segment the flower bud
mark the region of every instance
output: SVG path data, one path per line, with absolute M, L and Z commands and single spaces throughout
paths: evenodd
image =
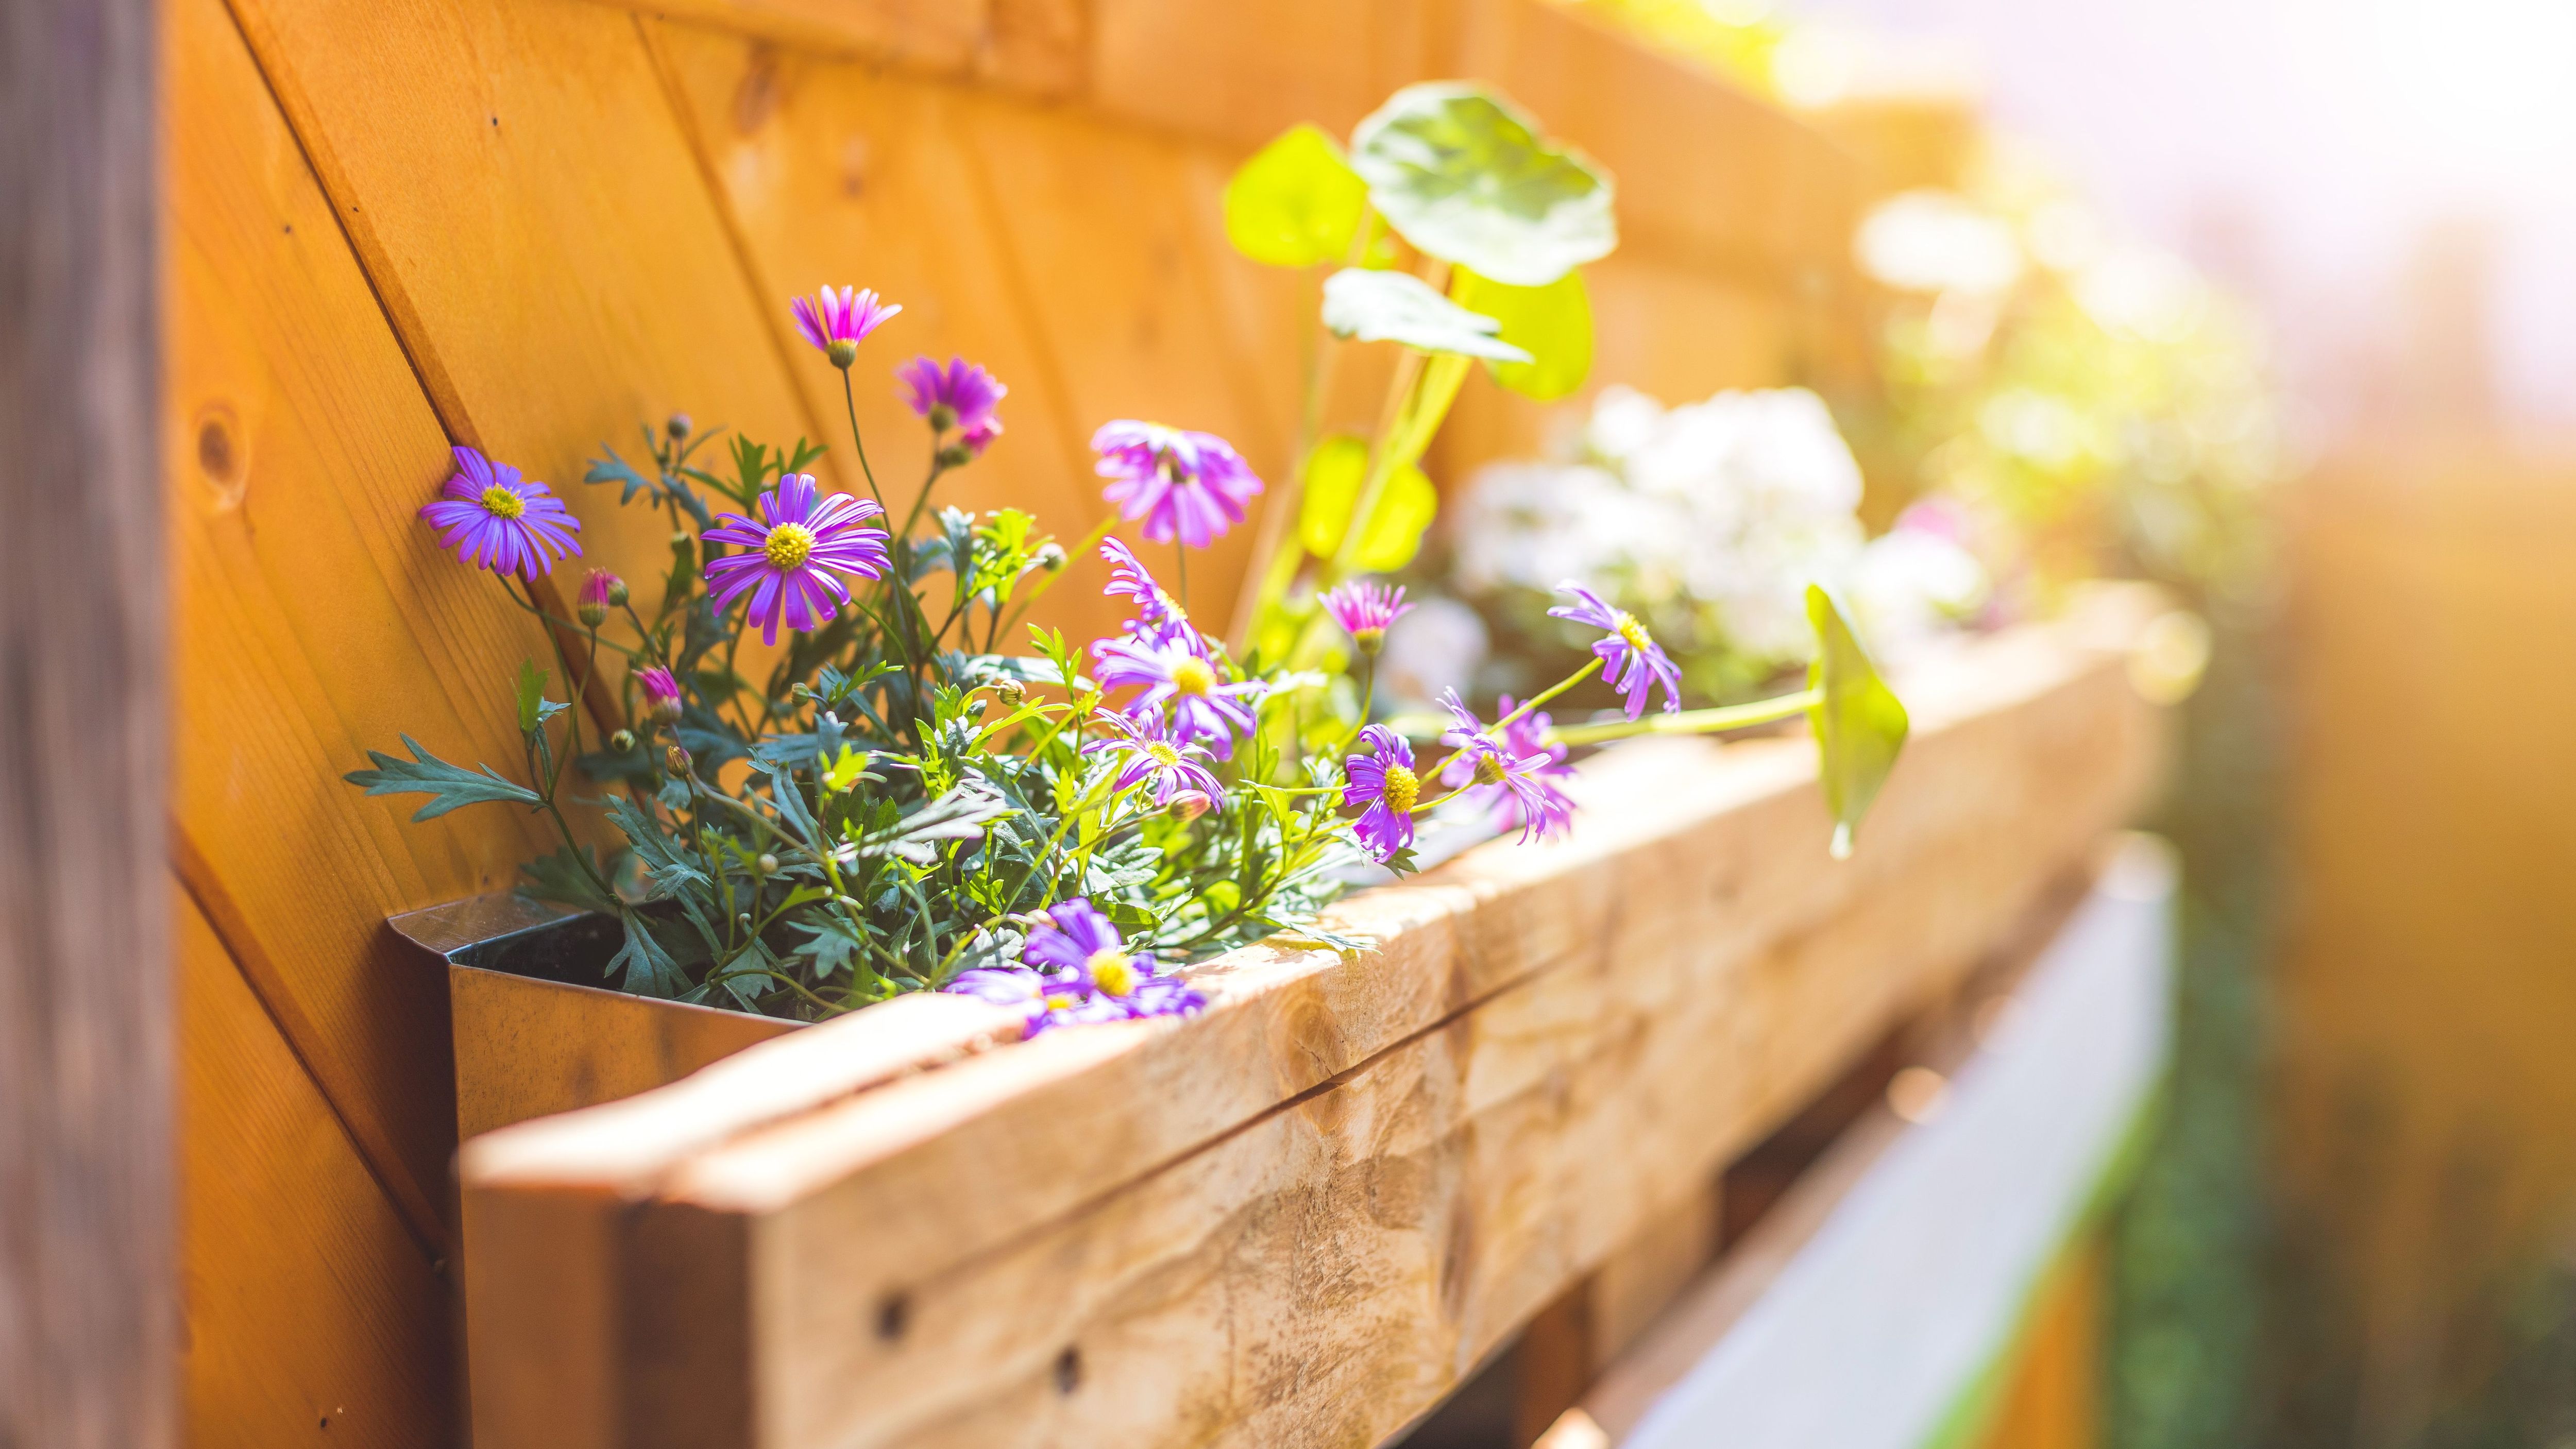
M 825 349 L 828 361 L 835 367 L 845 371 L 853 365 L 857 354 L 858 344 L 855 339 L 837 338 L 830 341 Z
M 631 596 L 626 582 L 620 577 L 612 575 L 609 580 L 606 596 L 606 601 L 611 608 L 620 608 L 625 607 Z
M 675 777 L 686 778 L 691 772 L 691 755 L 683 746 L 674 743 L 666 747 L 664 760 L 667 770 Z
M 1379 654 L 1384 644 L 1386 630 L 1382 628 L 1363 628 L 1353 633 L 1353 640 L 1360 653 L 1367 657 L 1373 657 Z
M 1048 573 L 1059 573 L 1067 566 L 1068 556 L 1061 546 L 1051 541 L 1039 547 L 1034 556 L 1035 562 Z
M 757 858 L 756 865 L 761 874 L 766 875 L 775 874 L 780 868 L 780 863 L 777 857 L 771 853 L 764 853 Z
M 927 420 L 935 432 L 943 433 L 956 425 L 957 415 L 954 407 L 945 402 L 934 402 L 927 415 Z
M 584 625 L 594 629 L 604 622 L 611 604 L 611 587 L 623 588 L 613 574 L 601 569 L 590 569 L 577 597 L 576 616 Z
M 619 729 L 610 736 L 608 742 L 609 751 L 614 754 L 625 754 L 634 750 L 637 745 L 636 737 L 631 730 Z
M 1166 806 L 1169 813 L 1185 822 L 1194 820 L 1205 814 L 1212 808 L 1213 802 L 1205 793 L 1194 790 L 1182 790 L 1175 793 Z
M 962 468 L 974 460 L 975 453 L 963 444 L 951 444 L 938 450 L 936 457 L 937 464 L 943 471 Z
M 671 534 L 670 547 L 680 570 L 684 572 L 694 572 L 696 565 L 695 539 L 685 530 Z
M 665 429 L 668 436 L 675 441 L 687 439 L 693 428 L 692 419 L 684 412 L 674 412 L 666 422 Z
M 1026 688 L 1019 680 L 1005 678 L 992 686 L 995 698 L 1007 708 L 1017 709 L 1025 703 L 1027 696 Z

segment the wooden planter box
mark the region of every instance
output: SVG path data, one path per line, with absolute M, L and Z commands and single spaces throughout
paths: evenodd
M 1213 1003 L 1198 1019 L 1074 1029 L 1015 1046 L 1010 1015 L 958 997 L 913 997 L 767 1043 L 643 1096 L 478 1136 L 461 1153 L 472 1413 L 482 1448 L 617 1446 L 1371 1444 L 1413 1420 L 1550 1298 L 1797 1106 L 1881 1032 L 1971 970 L 2140 800 L 2157 770 L 2162 726 L 2130 684 L 2126 652 L 2153 599 L 2114 590 L 2067 618 L 1968 644 L 1902 680 L 1917 732 L 1850 862 L 1834 863 L 1806 741 L 1658 741 L 1606 752 L 1583 770 L 1575 837 L 1547 848 L 1498 843 L 1333 909 L 1335 929 L 1379 943 L 1351 956 L 1282 942 L 1235 951 L 1196 972 Z

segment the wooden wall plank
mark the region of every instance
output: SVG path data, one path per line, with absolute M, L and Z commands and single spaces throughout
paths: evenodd
M 448 431 L 557 484 L 585 520 L 588 552 L 645 583 L 667 559 L 668 522 L 575 482 L 604 440 L 633 456 L 639 424 L 684 409 L 703 425 L 728 424 L 764 441 L 831 440 L 839 427 L 803 406 L 788 373 L 792 333 L 786 298 L 757 295 L 744 273 L 632 15 L 579 0 L 332 0 L 328 3 L 235 0 L 243 28 Z M 817 471 L 847 490 L 863 486 L 845 447 L 835 447 Z
M 259 1449 L 296 1444 L 431 1449 L 455 1442 L 449 1378 L 451 1295 L 402 1217 L 394 1211 L 349 1137 L 204 917 L 174 883 L 180 1019 L 188 1047 L 180 1095 L 181 1245 L 185 1266 L 183 1379 L 189 1443 L 197 1449 Z
M 169 277 L 174 304 L 165 433 L 179 596 L 177 700 L 190 729 L 173 796 L 183 874 L 417 1231 L 438 1240 L 453 1136 L 443 968 L 421 962 L 381 924 L 388 912 L 507 885 L 541 837 L 514 812 L 468 811 L 419 827 L 336 778 L 407 730 L 447 757 L 514 764 L 508 671 L 546 646 L 485 578 L 457 567 L 414 514 L 448 469 L 446 439 L 220 0 L 171 0 L 172 98 L 189 123 L 171 136 Z
M 176 1439 L 171 1229 L 172 1017 L 165 904 L 152 884 L 163 845 L 167 718 L 162 510 L 156 470 L 162 304 L 154 276 L 159 237 L 155 9 L 152 0 L 26 0 L 0 20 L 0 457 L 6 529 L 0 532 L 0 1444 L 69 1449 L 164 1449 Z
M 849 62 L 804 55 L 715 30 L 654 22 L 646 28 L 765 295 L 783 296 L 828 282 L 873 287 L 905 307 L 851 374 L 858 414 L 891 509 L 907 511 L 928 468 L 927 428 L 900 401 L 892 369 L 915 355 L 962 356 L 985 365 L 1011 389 L 1000 410 L 1007 431 L 983 459 L 942 482 L 936 502 L 979 510 L 1007 504 L 1029 509 L 1067 541 L 1079 539 L 1106 511 L 1090 469 L 1089 434 L 1103 420 L 1077 412 L 1012 284 L 1001 224 L 973 179 L 966 115 L 1004 102 Z M 1086 638 L 1113 627 L 1117 614 L 1097 593 L 1107 574 L 1096 559 L 1084 559 L 1049 601 L 1048 621 Z M 836 439 L 845 433 L 842 377 L 817 356 L 799 355 L 791 372 L 809 411 L 824 418 Z
M 2115 656 L 2084 664 L 2062 635 L 2034 631 L 1916 688 L 1919 739 L 1848 868 L 1787 847 L 1823 830 L 1808 753 L 1792 742 L 1730 748 L 1718 770 L 1689 747 L 1605 756 L 1586 828 L 1564 848 L 1478 852 L 1417 883 L 1347 902 L 1339 924 L 1385 944 L 1349 962 L 1257 948 L 1209 976 L 1217 1004 L 1189 1027 L 1065 1034 L 904 1081 L 648 1169 L 631 1161 L 587 1191 L 652 1194 L 678 1212 L 742 1219 L 757 1353 L 756 1417 L 708 1443 L 1371 1442 L 1423 1407 L 1510 1329 L 1839 1069 L 1844 1059 L 1969 964 L 2142 788 L 2156 733 Z M 543 1164 L 578 1159 L 586 1125 L 576 1116 L 495 1134 L 467 1152 L 470 1202 L 572 1188 Z M 622 1291 L 648 1295 L 700 1267 L 695 1257 L 660 1259 L 631 1238 Z M 905 1303 L 898 1335 L 874 1330 L 871 1305 Z
M 979 81 L 1003 91 L 1043 97 L 1067 97 L 1082 90 L 1088 71 L 1089 0 L 606 0 L 647 15 L 671 18 L 824 57 L 859 59 L 874 68 L 891 66 L 917 76 Z

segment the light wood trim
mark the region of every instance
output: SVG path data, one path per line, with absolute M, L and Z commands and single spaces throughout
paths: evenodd
M 1919 733 L 1850 865 L 1828 862 L 1810 751 L 1802 742 L 1638 746 L 1601 757 L 1579 783 L 1589 807 L 1574 841 L 1550 848 L 1494 847 L 1335 909 L 1337 927 L 1380 942 L 1352 959 L 1273 943 L 1211 964 L 1212 1009 L 1197 1020 L 1067 1032 L 897 1079 L 711 1142 L 691 1085 L 477 1140 L 464 1153 L 469 1253 L 598 1264 L 580 1310 L 629 1327 L 625 1339 L 581 1344 L 563 1337 L 570 1295 L 474 1273 L 475 1359 L 575 1352 L 594 1368 L 603 1427 L 547 1423 L 544 1443 L 807 1444 L 1372 1443 L 1428 1405 L 1513 1328 L 1835 1074 L 1851 1053 L 1950 989 L 2141 796 L 2159 753 L 2156 715 L 2131 692 L 2120 646 L 2144 611 L 2132 596 L 2080 622 L 1987 640 L 1910 683 Z M 775 1042 L 730 1063 L 752 1079 L 756 1056 L 886 1035 L 868 1014 Z M 543 1437 L 477 1401 L 479 1442 L 504 1448 Z M 708 1389 L 684 1434 L 654 1386 L 679 1381 Z M 567 1226 L 546 1204 L 588 1197 L 622 1205 Z M 634 1324 L 719 1324 L 722 1329 L 634 1339 Z

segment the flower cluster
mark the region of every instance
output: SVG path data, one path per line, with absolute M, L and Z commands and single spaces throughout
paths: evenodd
M 1104 524 L 1097 557 L 1128 617 L 1086 647 L 1026 622 L 1030 607 L 1076 563 L 1023 512 L 932 508 L 932 491 L 1000 439 L 1006 386 L 978 365 L 919 357 L 895 369 L 902 395 L 928 429 L 928 464 L 896 527 L 853 421 L 852 477 L 819 447 L 729 439 L 722 453 L 683 416 L 646 432 L 646 467 L 608 454 L 585 479 L 668 518 L 672 559 L 657 592 L 590 567 L 565 616 L 542 581 L 554 563 L 580 555 L 579 523 L 546 486 L 466 448 L 424 516 L 461 561 L 511 579 L 510 599 L 545 622 L 560 673 L 523 664 L 516 689 L 525 776 L 453 766 L 419 747 L 348 777 L 373 793 L 429 794 L 422 817 L 482 801 L 542 809 L 565 844 L 526 868 L 530 893 L 616 919 L 623 943 L 606 970 L 626 990 L 811 1019 L 916 989 L 961 992 L 1023 1012 L 1027 1029 L 1186 1014 L 1207 1003 L 1179 972 L 1189 961 L 1284 928 L 1334 941 L 1315 915 L 1368 860 L 1409 870 L 1418 821 L 1453 800 L 1457 817 L 1543 840 L 1571 827 L 1568 746 L 1539 706 L 1601 669 L 1638 721 L 1656 690 L 1673 710 L 1679 675 L 1646 623 L 1575 584 L 1560 616 L 1599 632 L 1593 656 L 1554 688 L 1481 719 L 1454 693 L 1413 735 L 1374 714 L 1377 655 L 1408 606 L 1403 589 L 1328 568 L 1306 635 L 1277 650 L 1230 644 L 1189 612 L 1188 558 L 1242 521 L 1263 483 L 1222 438 L 1143 422 L 1111 422 L 1094 437 L 1105 500 L 1150 543 L 1174 548 L 1174 588 Z M 902 310 L 866 291 L 841 287 L 793 303 L 799 332 L 847 377 L 862 344 Z M 565 805 L 600 808 L 625 847 L 603 856 L 566 820 Z M 573 770 L 600 788 L 587 798 L 565 788 Z M 1425 760 L 1414 741 L 1437 735 L 1444 754 Z

